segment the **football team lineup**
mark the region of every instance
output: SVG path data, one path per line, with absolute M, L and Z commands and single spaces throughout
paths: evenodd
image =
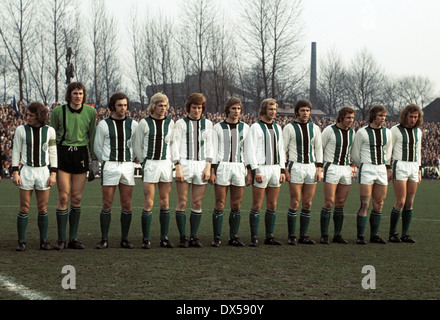
M 213 247 L 221 246 L 224 211 L 229 209 L 229 246 L 245 246 L 237 236 L 242 216 L 241 207 L 245 186 L 252 186 L 252 197 L 249 215 L 250 247 L 259 246 L 260 216 L 264 221 L 264 245 L 282 245 L 274 235 L 280 186 L 287 181 L 289 188 L 289 205 L 287 209 L 288 245 L 315 244 L 308 234 L 311 216 L 311 207 L 318 183 L 324 182 L 324 199 L 320 215 L 320 244 L 349 243 L 341 234 L 344 218 L 344 208 L 352 183 L 353 165 L 358 168 L 360 203 L 356 218 L 357 244 L 388 243 L 378 234 L 389 183 L 393 183 L 395 200 L 390 219 L 389 241 L 415 243 L 409 232 L 413 211 L 413 203 L 417 187 L 421 180 L 421 146 L 423 111 L 413 103 L 401 109 L 399 124 L 389 129 L 385 127 L 387 111 L 383 105 L 375 105 L 370 109 L 368 125 L 356 131 L 352 128 L 356 113 L 354 107 L 344 106 L 338 112 L 336 123 L 322 130 L 310 120 L 312 105 L 308 100 L 300 100 L 294 105 L 296 119 L 283 128 L 274 121 L 278 111 L 277 101 L 269 98 L 261 102 L 258 122 L 250 126 L 240 120 L 242 105 L 240 98 L 231 97 L 225 105 L 225 120 L 215 125 L 203 116 L 206 110 L 206 99 L 202 93 L 190 94 L 184 106 L 187 116 L 174 122 L 166 116 L 169 105 L 167 96 L 159 92 L 152 96 L 148 108 L 149 115 L 138 122 L 126 116 L 131 104 L 129 99 L 122 91 L 112 95 L 108 103 L 109 117 L 96 124 L 96 111 L 86 104 L 88 91 L 80 81 L 68 84 L 65 104 L 54 108 L 47 126 L 48 111 L 41 103 L 30 103 L 26 109 L 26 124 L 18 127 L 14 141 L 12 168 L 12 181 L 20 190 L 20 209 L 17 217 L 18 251 L 25 251 L 29 207 L 32 191 L 36 191 L 41 250 L 53 249 L 47 240 L 48 226 L 47 208 L 50 186 L 58 185 L 58 202 L 56 207 L 57 241 L 53 250 L 84 249 L 85 245 L 78 240 L 82 195 L 86 180 L 93 181 L 100 168 L 102 195 L 100 215 L 101 240 L 96 246 L 97 250 L 108 248 L 113 201 L 118 190 L 120 198 L 121 248 L 134 248 L 128 238 L 132 217 L 132 199 L 135 182 L 135 160 L 142 164 L 142 177 L 144 204 L 141 217 L 142 229 L 142 248 L 151 249 L 151 227 L 156 188 L 159 194 L 160 247 L 174 248 L 168 237 L 171 217 L 169 200 L 173 181 L 177 192 L 175 218 L 179 234 L 179 248 L 203 247 L 198 235 L 207 184 L 213 184 L 215 201 L 212 213 Z M 333 238 L 328 234 L 332 211 L 334 228 Z M 397 233 L 397 224 L 402 220 L 402 234 Z M 369 221 L 370 235 L 364 235 Z M 229 192 L 230 208 L 225 208 Z

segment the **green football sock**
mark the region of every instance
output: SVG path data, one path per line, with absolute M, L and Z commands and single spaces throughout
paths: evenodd
M 213 209 L 212 216 L 212 220 L 214 237 L 217 236 L 221 236 L 222 232 L 223 218 L 223 211 L 219 211 L 215 209 Z
M 152 218 L 152 211 L 147 211 L 143 210 L 141 216 L 141 226 L 143 237 L 144 238 L 148 238 L 146 239 L 151 240 L 150 237 L 150 233 Z
M 357 215 L 357 236 L 364 236 L 367 220 L 367 216 L 361 216 Z
M 132 211 L 127 212 L 123 210 L 121 210 L 120 220 L 121 224 L 121 240 L 127 240 L 131 223 L 132 217 Z
M 45 239 L 47 239 L 48 231 L 48 216 L 47 212 L 43 212 L 45 213 L 39 213 L 37 222 L 40 234 L 40 240 Z
M 295 236 L 296 232 L 296 227 L 297 211 L 289 208 L 287 214 L 288 233 L 288 236 Z
M 408 235 L 409 230 L 412 218 L 413 213 L 413 209 L 404 209 L 402 212 L 402 235 Z
M 101 235 L 101 239 L 109 239 L 109 231 L 111 220 L 111 210 L 105 211 L 107 210 L 101 209 L 100 214 L 100 219 Z
M 18 239 L 23 241 L 26 242 L 26 232 L 28 221 L 28 213 L 24 213 L 20 211 L 19 212 L 17 216 L 17 227 Z
M 390 227 L 389 234 L 391 235 L 395 233 L 397 233 L 397 225 L 400 218 L 400 216 L 402 212 L 401 210 L 398 210 L 393 207 L 390 218 Z
M 331 213 L 331 209 L 327 209 L 323 207 L 322 206 L 320 217 L 321 236 L 327 235 L 327 237 L 329 233 L 328 232 L 330 220 Z
M 232 210 L 230 211 L 229 220 L 230 231 L 229 234 L 230 238 L 232 238 L 238 234 L 240 223 L 241 218 L 241 214 L 239 210 Z
M 65 241 L 66 239 L 66 232 L 68 217 L 68 213 L 67 209 L 63 210 L 56 209 L 57 227 L 58 236 L 58 240 L 61 240 Z
M 168 235 L 170 220 L 170 213 L 169 209 L 165 209 L 161 208 L 160 211 L 160 217 L 159 215 L 160 224 L 161 240 L 163 240 L 168 239 Z
M 335 206 L 333 215 L 334 229 L 334 236 L 337 236 L 341 234 L 343 223 L 344 217 L 343 208 L 336 208 Z
M 258 211 L 251 209 L 249 218 L 250 224 L 250 225 L 251 236 L 258 236 L 259 219 L 260 219 L 259 211 Z
M 190 221 L 190 229 L 191 227 L 190 233 L 191 237 L 197 237 L 197 235 L 201 219 L 202 215 L 202 211 L 201 210 L 199 211 L 191 210 Z
M 273 236 L 275 226 L 276 216 L 276 211 L 267 209 L 265 213 L 265 222 L 266 234 L 266 238 L 269 238 L 272 234 Z
M 177 225 L 180 236 L 181 237 L 186 237 L 186 215 L 185 211 L 177 211 L 176 209 L 175 216 Z
M 379 231 L 380 224 L 382 216 L 382 214 L 383 213 L 372 210 L 370 216 L 370 236 L 371 238 L 377 235 L 378 235 Z
M 76 240 L 78 231 L 79 223 L 81 212 L 81 207 L 76 207 L 70 206 L 69 221 L 69 240 Z
M 310 210 L 308 210 L 302 209 L 300 215 L 300 237 L 304 237 L 307 233 L 311 218 L 310 217 Z

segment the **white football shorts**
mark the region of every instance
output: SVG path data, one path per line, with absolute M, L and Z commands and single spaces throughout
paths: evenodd
M 419 166 L 417 162 L 409 162 L 405 161 L 395 160 L 393 163 L 392 168 L 393 178 L 397 180 L 405 181 L 409 180 L 412 182 L 419 182 Z
M 50 172 L 48 167 L 34 167 L 23 165 L 20 171 L 20 176 L 22 184 L 19 188 L 25 190 L 36 190 L 43 191 L 51 188 L 47 186 L 47 182 L 50 176 Z
M 134 163 L 132 162 L 105 161 L 102 165 L 101 170 L 101 177 L 102 179 L 101 184 L 104 186 L 114 186 L 119 185 L 119 183 L 131 186 L 135 186 L 134 169 Z
M 260 183 L 256 182 L 254 177 L 253 185 L 260 188 L 273 187 L 278 187 L 281 185 L 280 182 L 280 177 L 281 169 L 279 165 L 259 165 L 259 170 L 263 177 L 263 179 L 262 183 Z
M 359 168 L 358 175 L 358 180 L 360 184 L 369 185 L 377 184 L 382 185 L 388 185 L 388 181 L 387 172 L 386 166 L 384 164 L 378 165 L 363 163 Z
M 190 184 L 203 185 L 208 183 L 208 181 L 203 181 L 202 178 L 203 170 L 205 169 L 206 165 L 206 161 L 202 160 L 203 161 L 191 160 L 181 160 L 180 162 L 183 174 L 184 174 L 184 181 Z
M 324 164 L 323 173 L 323 182 L 326 182 L 332 184 L 336 184 L 351 185 L 352 183 L 352 170 L 351 166 L 337 165 L 329 163 Z
M 315 178 L 316 172 L 316 167 L 314 163 L 307 164 L 299 163 L 294 163 L 290 162 L 289 164 L 290 182 L 289 180 L 290 183 L 301 184 L 316 184 Z
M 171 160 L 146 160 L 143 165 L 143 182 L 150 183 L 168 182 L 172 182 L 173 178 L 173 165 Z
M 233 162 L 221 162 L 217 168 L 216 174 L 217 184 L 223 186 L 227 186 L 231 185 L 241 187 L 245 187 L 246 169 L 243 163 Z

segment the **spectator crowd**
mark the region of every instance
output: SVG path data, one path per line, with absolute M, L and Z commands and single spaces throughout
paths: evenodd
M 15 129 L 19 126 L 25 123 L 24 112 L 25 107 L 22 101 L 17 104 L 18 112 L 16 112 L 11 104 L 3 103 L 0 107 L 0 137 L 1 159 L 1 178 L 10 177 L 13 141 Z M 427 122 L 426 118 L 423 126 L 422 155 L 422 177 L 430 179 L 440 179 L 440 164 L 439 166 L 440 151 L 439 147 L 440 141 L 440 123 L 436 122 Z M 175 121 L 187 115 L 181 107 L 177 109 L 170 107 L 167 115 Z M 312 121 L 322 129 L 322 130 L 329 125 L 335 123 L 335 119 L 312 117 Z M 214 124 L 223 120 L 225 115 L 218 113 L 206 113 L 205 117 L 213 122 Z M 106 107 L 96 107 L 97 122 L 105 118 L 109 115 L 108 111 Z M 138 121 L 147 115 L 146 111 L 138 110 L 130 110 L 130 117 Z M 285 116 L 277 116 L 277 122 L 283 127 L 295 119 L 293 117 Z M 252 114 L 248 113 L 243 115 L 243 121 L 250 125 L 258 121 L 258 118 Z M 356 131 L 368 123 L 363 121 L 355 121 L 353 127 Z M 387 121 L 387 127 L 390 128 L 398 123 L 391 121 Z M 50 112 L 55 105 L 50 106 L 46 105 Z

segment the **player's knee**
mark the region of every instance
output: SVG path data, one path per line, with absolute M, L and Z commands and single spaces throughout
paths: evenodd
M 169 206 L 169 198 L 167 197 L 161 197 L 159 200 L 160 207 L 163 208 L 168 208 Z M 151 203 L 151 206 L 153 206 L 153 203 Z
M 231 203 L 231 210 L 238 211 L 240 210 L 241 206 L 240 202 L 235 202 L 237 203 Z
M 222 199 L 216 199 L 215 204 L 215 208 L 220 211 L 224 211 L 223 210 L 225 206 L 225 201 Z
M 333 207 L 334 201 L 331 199 L 326 199 L 324 202 L 324 208 L 329 209 Z
M 37 207 L 38 212 L 40 213 L 44 213 L 47 211 L 47 207 L 46 204 L 38 204 Z
M 192 209 L 196 210 L 200 210 L 202 206 L 202 201 L 200 200 L 196 200 L 192 201 Z
M 148 211 L 152 209 L 154 203 L 153 200 L 149 199 L 146 199 L 144 202 L 144 209 L 145 207 L 146 211 Z M 160 201 L 160 204 L 162 208 L 168 207 L 162 205 L 162 201 Z
M 335 203 L 334 203 L 336 208 L 343 208 L 345 204 L 345 201 L 335 201 Z
M 304 202 L 302 205 L 302 209 L 307 210 L 311 210 L 312 203 L 311 201 L 309 202 Z
M 370 203 L 370 198 L 368 197 L 361 197 L 361 202 L 360 200 L 361 208 L 361 209 L 366 210 L 368 210 Z
M 408 195 L 406 199 L 405 200 L 404 205 L 403 205 L 405 209 L 411 209 L 413 206 L 414 199 L 414 195 Z
M 82 194 L 72 194 L 71 197 L 70 202 L 72 206 L 79 207 L 81 204 Z
M 67 192 L 61 191 L 59 193 L 58 200 L 59 204 L 63 207 L 67 206 L 69 198 L 69 194 Z
M 29 212 L 30 206 L 30 204 L 26 202 L 21 202 L 20 205 L 20 212 Z
M 277 201 L 266 201 L 266 206 L 268 210 L 272 210 L 275 211 L 277 206 Z
M 369 207 L 369 202 L 363 201 L 361 201 L 361 203 L 358 213 L 359 216 L 367 216 L 367 214 Z
M 299 206 L 299 200 L 295 199 L 291 199 L 290 204 L 290 208 L 295 209 L 297 209 Z
M 103 201 L 102 204 L 102 209 L 106 210 L 107 211 L 111 209 L 112 207 L 113 202 L 111 201 Z
M 394 206 L 394 208 L 398 210 L 402 210 L 404 208 L 405 204 L 405 203 L 404 199 L 396 199 Z
M 383 207 L 383 203 L 385 202 L 381 201 L 376 201 L 378 202 L 373 202 L 373 210 L 377 212 L 382 212 Z

